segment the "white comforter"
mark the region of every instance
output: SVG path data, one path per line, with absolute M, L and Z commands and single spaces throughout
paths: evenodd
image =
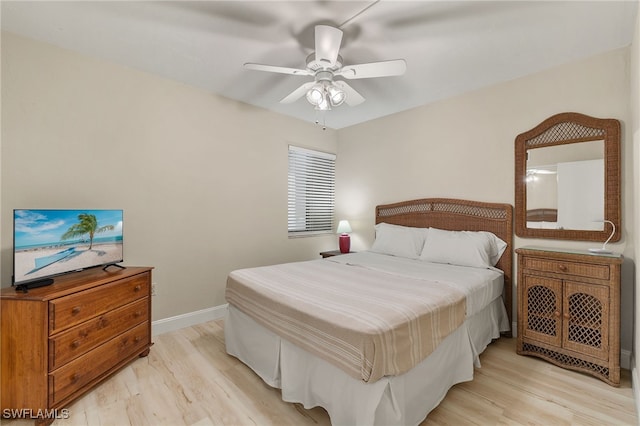
M 466 297 L 467 318 L 477 313 L 502 294 L 503 290 L 503 272 L 496 268 L 487 269 L 435 263 L 365 251 L 326 258 L 324 261 L 330 261 L 379 271 L 397 275 L 445 283 L 464 293 Z

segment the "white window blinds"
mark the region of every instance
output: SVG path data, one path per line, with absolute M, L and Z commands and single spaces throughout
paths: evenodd
M 318 233 L 332 232 L 334 217 L 335 179 L 335 165 L 336 155 L 302 148 L 290 145 L 288 152 L 288 230 L 289 236 L 300 236 Z

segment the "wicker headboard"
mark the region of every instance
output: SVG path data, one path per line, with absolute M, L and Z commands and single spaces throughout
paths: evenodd
M 512 321 L 513 234 L 513 208 L 510 204 L 490 203 L 456 199 L 434 198 L 427 198 L 376 206 L 376 224 L 383 222 L 398 225 L 417 227 L 431 227 L 448 230 L 490 231 L 507 243 L 507 247 L 496 266 L 504 272 L 504 288 L 503 293 L 510 326 Z

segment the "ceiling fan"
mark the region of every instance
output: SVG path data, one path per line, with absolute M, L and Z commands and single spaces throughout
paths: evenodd
M 364 97 L 343 80 L 334 80 L 334 77 L 342 77 L 346 79 L 360 79 L 403 75 L 406 70 L 406 62 L 402 59 L 351 65 L 344 65 L 343 59 L 339 54 L 343 35 L 343 31 L 338 28 L 326 25 L 316 25 L 315 30 L 315 51 L 306 58 L 306 69 L 300 69 L 253 63 L 244 63 L 245 69 L 271 72 L 294 75 L 313 76 L 315 80 L 303 84 L 279 101 L 283 103 L 293 103 L 306 94 L 307 100 L 318 110 L 324 111 L 345 103 L 350 106 L 355 106 L 365 101 Z

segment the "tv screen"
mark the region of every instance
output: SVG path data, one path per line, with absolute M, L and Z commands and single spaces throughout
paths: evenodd
M 123 261 L 123 210 L 55 210 L 15 209 L 14 214 L 14 276 L 13 281 L 16 285 L 48 278 L 52 276 L 93 267 L 114 264 Z

